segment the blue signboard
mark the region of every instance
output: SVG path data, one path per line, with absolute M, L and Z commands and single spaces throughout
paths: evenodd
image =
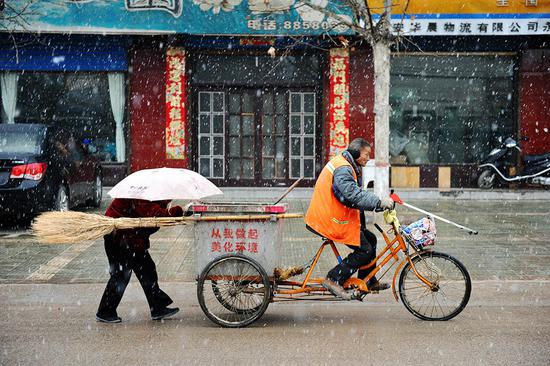
M 297 0 L 63 0 L 12 0 L 7 3 L 4 12 L 7 19 L 16 12 L 22 13 L 19 20 L 4 25 L 0 30 L 17 30 L 37 32 L 57 32 L 115 34 L 172 33 L 218 35 L 317 35 L 325 33 L 340 34 L 348 33 L 349 29 L 336 19 L 327 16 L 330 12 L 339 14 L 347 20 L 351 20 L 349 9 L 342 7 L 338 1 L 318 0 L 310 1 L 317 7 L 314 9 Z

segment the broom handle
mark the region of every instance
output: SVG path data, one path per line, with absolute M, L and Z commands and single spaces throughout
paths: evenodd
M 171 226 L 180 223 L 203 221 L 241 221 L 264 220 L 269 220 L 274 217 L 278 219 L 285 219 L 300 218 L 304 216 L 302 213 L 288 213 L 284 214 L 274 214 L 252 215 L 227 215 L 213 216 L 191 217 L 158 217 L 136 218 L 128 218 L 124 217 L 120 218 L 109 218 L 115 222 L 125 223 L 124 226 L 115 227 L 119 229 L 138 228 L 150 228 L 166 226 Z
M 278 203 L 290 193 L 298 184 L 303 178 L 304 177 L 301 177 L 293 183 L 283 194 L 283 195 L 278 198 L 273 204 L 274 205 L 276 205 Z

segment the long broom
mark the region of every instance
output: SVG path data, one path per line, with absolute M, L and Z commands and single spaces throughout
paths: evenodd
M 178 225 L 196 221 L 232 221 L 269 220 L 276 216 L 277 219 L 288 218 L 296 218 L 303 217 L 303 214 L 230 215 L 216 216 L 192 217 L 158 217 L 136 218 L 112 218 L 97 214 L 91 214 L 73 211 L 59 212 L 52 211 L 40 214 L 34 221 L 32 225 L 32 229 L 35 236 L 43 243 L 55 244 L 72 243 L 97 239 L 118 229 L 149 228 L 153 228 Z

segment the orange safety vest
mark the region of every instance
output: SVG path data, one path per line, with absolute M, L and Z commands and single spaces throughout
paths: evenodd
M 323 169 L 316 182 L 311 202 L 305 218 L 305 223 L 314 230 L 325 237 L 339 243 L 355 246 L 360 246 L 360 212 L 358 209 L 350 208 L 342 204 L 334 195 L 332 190 L 333 176 L 334 171 L 338 168 L 346 165 L 351 167 L 356 183 L 357 181 L 357 176 L 351 165 L 342 155 L 338 155 L 329 161 Z

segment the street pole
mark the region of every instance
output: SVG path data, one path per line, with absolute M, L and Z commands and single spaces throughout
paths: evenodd
M 376 35 L 373 45 L 373 52 L 375 83 L 374 113 L 375 117 L 375 172 L 374 193 L 380 197 L 389 195 L 389 125 L 390 107 L 389 102 L 390 80 L 390 42 L 389 38 L 390 32 L 390 22 L 392 7 L 392 0 L 385 0 L 385 7 L 384 11 L 389 13 L 387 17 L 382 16 L 380 21 L 383 22 L 380 30 L 380 34 Z

